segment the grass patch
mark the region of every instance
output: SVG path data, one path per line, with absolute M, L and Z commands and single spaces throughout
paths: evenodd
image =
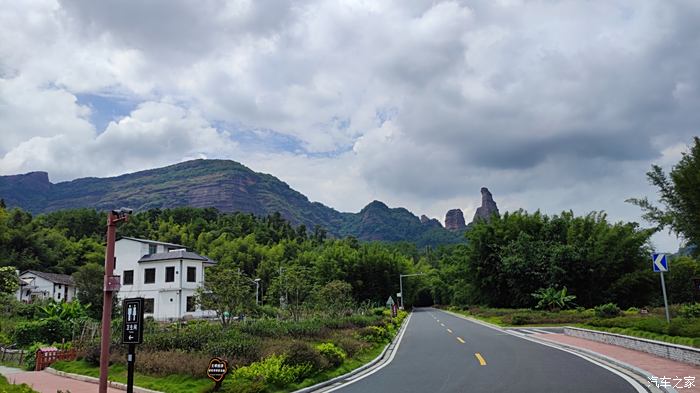
M 167 393 L 188 393 L 205 391 L 213 385 L 209 379 L 205 378 L 196 378 L 189 376 L 175 375 L 171 375 L 163 377 L 155 377 L 146 375 L 136 372 L 134 379 L 135 386 L 156 390 Z M 99 367 L 91 365 L 83 360 L 67 362 L 63 361 L 54 363 L 52 367 L 57 370 L 77 374 L 94 377 L 99 377 Z M 109 380 L 126 383 L 127 377 L 126 367 L 120 364 L 116 364 L 109 367 Z M 138 360 L 135 367 L 138 368 Z
M 0 375 L 0 392 L 5 393 L 38 393 L 26 384 L 22 384 L 18 385 L 12 384 L 2 375 Z

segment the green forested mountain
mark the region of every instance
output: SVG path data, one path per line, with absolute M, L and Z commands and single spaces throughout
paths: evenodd
M 310 202 L 307 197 L 291 188 L 285 183 L 271 175 L 255 172 L 239 163 L 227 160 L 194 160 L 170 166 L 108 178 L 83 178 L 67 182 L 51 183 L 46 172 L 34 172 L 22 175 L 0 176 L 0 196 L 9 207 L 19 207 L 34 214 L 74 208 L 91 208 L 106 210 L 125 206 L 141 211 L 155 208 L 194 207 L 213 207 L 222 212 L 240 212 L 263 216 L 278 212 L 295 226 L 302 224 L 311 229 L 318 225 L 335 237 L 353 236 L 361 240 L 409 241 L 421 246 L 460 242 L 464 235 L 421 223 L 418 217 L 405 209 L 390 209 L 381 202 L 372 202 L 359 213 L 343 213 L 317 202 Z

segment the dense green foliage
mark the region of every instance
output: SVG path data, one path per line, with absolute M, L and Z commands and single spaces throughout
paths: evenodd
M 501 307 L 531 307 L 536 305 L 536 299 L 531 295 L 542 288 L 567 288 L 571 294 L 576 296 L 576 303 L 582 306 L 591 307 L 601 303 L 614 302 L 624 307 L 649 303 L 655 276 L 650 272 L 647 242 L 653 231 L 639 229 L 635 223 L 609 223 L 603 213 L 592 213 L 582 217 L 575 217 L 570 211 L 551 217 L 538 213 L 531 214 L 521 211 L 493 218 L 490 222 L 478 222 L 467 235 L 469 242 L 467 248 L 467 272 L 472 289 L 472 303 L 484 304 Z
M 421 248 L 409 243 L 365 243 L 352 238 L 328 239 L 320 228 L 310 231 L 304 226 L 294 227 L 277 213 L 263 218 L 237 213 L 220 213 L 214 209 L 177 208 L 164 210 L 157 209 L 136 213 L 118 229 L 120 235 L 159 240 L 183 245 L 218 262 L 220 270 L 243 275 L 249 279 L 260 278 L 261 302 L 270 305 L 288 304 L 290 313 L 297 317 L 311 306 L 339 311 L 347 303 L 383 303 L 398 291 L 398 274 L 422 272 L 426 274 L 404 279 L 405 305 L 453 304 L 458 305 L 478 304 L 508 307 L 535 307 L 539 301 L 532 294 L 547 288 L 559 291 L 566 287 L 576 305 L 588 307 L 610 302 L 626 307 L 658 304 L 657 276 L 649 271 L 648 242 L 651 231 L 639 229 L 635 223 L 609 223 L 601 212 L 577 217 L 568 211 L 554 217 L 520 211 L 475 224 L 467 234 L 469 243 Z M 101 284 L 100 275 L 104 254 L 104 215 L 88 209 L 62 211 L 34 217 L 20 210 L 0 209 L 0 265 L 10 264 L 20 270 L 31 269 L 72 274 L 82 290 L 81 300 L 92 303 L 89 314 L 99 318 Z M 700 264 L 692 258 L 675 258 L 667 279 L 669 298 L 674 303 L 693 301 L 694 294 L 689 278 L 700 274 Z M 247 299 L 254 299 L 255 284 L 249 281 Z M 341 287 L 320 289 L 334 281 L 342 282 Z M 241 311 L 232 309 L 228 312 L 233 316 Z M 344 296 L 350 285 L 350 297 Z
M 668 227 L 677 234 L 681 235 L 693 245 L 700 245 L 700 137 L 694 137 L 694 143 L 690 148 L 690 152 L 684 152 L 680 161 L 672 169 L 668 176 L 659 165 L 653 165 L 651 170 L 646 174 L 650 183 L 658 188 L 663 208 L 655 206 L 646 198 L 633 198 L 628 201 L 641 207 L 644 212 L 644 219 L 656 223 L 659 229 Z
M 571 305 L 576 298 L 576 295 L 567 295 L 567 288 L 565 287 L 560 290 L 550 287 L 551 288 L 541 289 L 531 295 L 538 301 L 536 308 L 541 309 L 545 308 L 550 310 L 563 309 Z

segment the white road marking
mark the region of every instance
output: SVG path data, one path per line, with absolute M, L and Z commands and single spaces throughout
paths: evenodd
M 365 378 L 375 373 L 390 364 L 393 360 L 395 356 L 398 351 L 399 347 L 402 342 L 403 337 L 408 328 L 411 318 L 413 314 L 411 313 L 408 317 L 405 327 L 398 339 L 396 345 L 387 361 L 370 372 L 366 374 L 362 374 L 351 378 L 346 382 L 341 385 L 329 390 L 323 392 L 325 393 L 329 393 L 334 391 L 345 387 L 349 385 Z
M 628 383 L 639 393 L 648 393 L 648 391 L 638 382 L 623 373 L 593 359 L 568 349 L 551 344 L 546 343 L 530 338 L 525 334 L 498 328 L 482 322 L 474 320 L 470 320 L 465 317 L 456 314 L 455 316 L 468 322 L 472 322 L 497 331 L 501 331 L 507 334 L 542 345 L 566 352 L 579 357 L 589 362 L 607 370 L 620 377 Z

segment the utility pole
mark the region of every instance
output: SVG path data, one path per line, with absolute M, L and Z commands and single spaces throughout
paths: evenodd
M 417 273 L 413 274 L 400 274 L 400 295 L 401 293 L 400 300 L 400 309 L 404 310 L 404 296 L 402 284 L 402 279 L 403 277 L 416 276 L 423 275 L 426 273 Z
M 120 276 L 114 276 L 115 259 L 114 255 L 115 251 L 116 231 L 117 223 L 128 221 L 128 216 L 132 213 L 131 209 L 122 208 L 118 210 L 113 210 L 108 213 L 107 222 L 107 238 L 105 260 L 105 272 L 103 284 L 103 307 L 101 333 L 100 370 L 99 383 L 99 393 L 107 393 L 108 375 L 110 336 L 112 305 L 113 293 L 119 290 L 120 284 Z

